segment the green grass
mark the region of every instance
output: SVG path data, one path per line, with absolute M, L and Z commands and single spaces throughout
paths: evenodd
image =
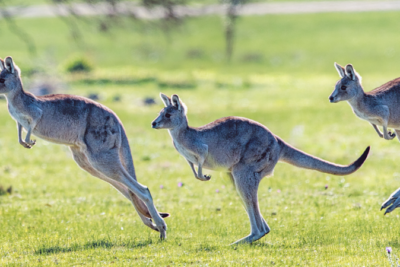
M 384 217 L 379 205 L 400 185 L 399 157 L 400 143 L 395 140 L 390 142 L 380 139 L 369 124 L 356 118 L 347 103 L 329 104 L 328 98 L 338 77 L 333 67 L 333 60 L 342 63 L 352 62 L 364 78 L 364 86 L 368 90 L 396 76 L 399 39 L 394 33 L 399 26 L 398 12 L 381 13 L 304 15 L 248 17 L 241 19 L 236 55 L 232 63 L 228 64 L 214 54 L 222 55 L 221 20 L 215 17 L 192 19 L 180 33 L 174 33 L 170 46 L 157 30 L 122 32 L 114 32 L 112 37 L 103 37 L 90 33 L 86 39 L 87 53 L 99 68 L 87 76 L 68 76 L 71 83 L 68 93 L 83 95 L 99 93 L 102 102 L 116 112 L 124 124 L 132 149 L 138 180 L 149 187 L 158 210 L 172 213 L 168 219 L 168 239 L 161 243 L 157 234 L 143 225 L 131 204 L 110 186 L 79 169 L 72 159 L 67 148 L 38 140 L 34 149 L 28 150 L 18 144 L 15 123 L 8 114 L 5 101 L 0 102 L 0 161 L 0 185 L 14 188 L 14 194 L 0 196 L 0 266 L 77 266 L 81 265 L 142 266 L 238 266 L 388 266 L 384 247 L 391 246 L 397 255 L 400 248 L 398 210 Z M 274 176 L 263 180 L 259 190 L 260 210 L 273 231 L 252 245 L 227 246 L 232 242 L 248 234 L 250 227 L 247 216 L 228 178 L 217 172 L 212 172 L 212 181 L 202 183 L 194 178 L 185 160 L 176 152 L 166 131 L 151 129 L 150 124 L 163 106 L 157 96 L 160 91 L 170 95 L 176 92 L 187 105 L 190 126 L 199 126 L 224 116 L 237 115 L 257 120 L 291 144 L 307 152 L 336 163 L 347 164 L 356 159 L 369 144 L 373 149 L 363 168 L 350 176 L 338 177 L 300 169 L 284 164 L 277 164 Z M 55 19 L 18 20 L 34 36 L 38 46 L 38 57 L 28 59 L 24 45 L 2 27 L 2 55 L 12 55 L 25 71 L 44 63 L 48 57 L 61 65 L 64 59 L 77 51 L 77 46 L 68 42 L 65 25 Z M 258 63 L 241 61 L 242 54 L 261 52 L 264 59 Z M 188 50 L 201 47 L 206 57 L 193 59 L 186 56 Z M 161 52 L 158 60 L 145 56 L 140 47 Z M 142 100 L 147 96 L 156 98 L 157 106 L 143 106 Z M 195 84 L 189 89 L 177 86 L 182 83 Z M 114 95 L 122 96 L 121 102 L 112 102 Z M 184 182 L 182 189 L 177 187 L 178 182 Z
M 166 94 L 178 93 L 188 106 L 190 125 L 198 126 L 223 116 L 234 115 L 247 117 L 265 124 L 274 133 L 307 152 L 337 163 L 347 164 L 356 159 L 367 145 L 372 145 L 372 152 L 365 165 L 352 176 L 339 177 L 298 169 L 285 164 L 278 164 L 273 177 L 264 179 L 259 190 L 261 211 L 272 229 L 271 233 L 251 246 L 228 247 L 230 243 L 246 235 L 249 231 L 248 219 L 236 193 L 225 175 L 214 172 L 211 182 L 200 182 L 194 178 L 184 159 L 175 152 L 167 131 L 151 129 L 150 124 L 162 107 L 158 98 L 159 88 L 153 84 L 92 86 L 75 84 L 70 93 L 85 95 L 93 91 L 99 92 L 105 104 L 117 112 L 126 127 L 133 153 L 139 181 L 149 186 L 159 210 L 170 212 L 172 216 L 166 220 L 169 228 L 167 241 L 159 243 L 157 234 L 143 226 L 130 203 L 104 182 L 92 177 L 77 167 L 66 148 L 41 141 L 30 151 L 17 144 L 15 124 L 7 114 L 5 102 L 0 106 L 1 118 L 1 185 L 12 185 L 18 194 L 0 197 L 1 230 L 0 247 L 1 264 L 30 266 L 96 264 L 101 262 L 118 266 L 142 265 L 167 266 L 187 264 L 221 266 L 242 264 L 248 266 L 270 265 L 274 261 L 277 265 L 324 266 L 381 266 L 385 260 L 384 247 L 391 245 L 396 253 L 400 248 L 398 224 L 400 220 L 396 212 L 384 217 L 379 211 L 380 203 L 399 185 L 398 156 L 400 145 L 397 141 L 388 142 L 378 138 L 371 126 L 355 118 L 346 103 L 332 105 L 327 102 L 331 84 L 337 79 L 333 76 L 321 79 L 284 78 L 270 83 L 270 87 L 234 90 L 209 88 L 198 90 L 162 90 Z M 149 107 L 141 105 L 141 100 L 146 96 L 156 97 L 158 105 Z M 115 94 L 123 95 L 121 104 L 110 101 Z M 185 183 L 181 189 L 176 186 L 179 181 Z M 328 190 L 323 189 L 326 183 L 330 186 Z

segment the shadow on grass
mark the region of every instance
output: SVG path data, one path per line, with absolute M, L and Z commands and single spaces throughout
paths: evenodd
M 150 239 L 143 241 L 136 242 L 134 241 L 130 241 L 126 242 L 122 241 L 115 241 L 115 242 L 105 239 L 101 239 L 103 240 L 99 240 L 88 242 L 85 244 L 73 244 L 69 246 L 64 246 L 60 245 L 48 247 L 43 246 L 35 250 L 35 254 L 42 255 L 62 253 L 66 253 L 70 252 L 81 251 L 99 248 L 103 248 L 110 249 L 116 247 L 135 248 L 139 248 L 147 246 L 154 242 Z
M 155 78 L 151 77 L 145 77 L 147 78 L 143 78 L 133 79 L 135 78 L 127 79 L 121 79 L 101 78 L 97 78 L 99 79 L 93 78 L 86 78 L 78 81 L 83 83 L 86 84 L 92 85 L 103 84 L 123 84 L 125 85 L 150 83 L 151 82 L 155 82 L 156 80 Z
M 101 78 L 97 79 L 93 78 L 94 79 L 88 78 L 82 79 L 76 81 L 85 84 L 91 85 L 104 84 L 111 84 L 132 85 L 134 84 L 137 85 L 149 83 L 156 83 L 160 88 L 164 89 L 168 88 L 181 89 L 195 89 L 197 86 L 195 82 L 191 81 L 161 81 L 155 78 L 151 77 L 147 78 L 143 78 L 133 79 L 135 78 L 127 79 L 113 79 Z

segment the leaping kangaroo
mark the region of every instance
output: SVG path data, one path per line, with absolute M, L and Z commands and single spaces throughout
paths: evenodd
M 263 177 L 273 174 L 274 168 L 278 161 L 282 161 L 303 168 L 316 170 L 336 175 L 347 175 L 356 171 L 364 162 L 368 155 L 370 148 L 366 149 L 359 159 L 347 166 L 343 166 L 328 162 L 305 153 L 291 146 L 272 133 L 263 125 L 250 119 L 238 117 L 225 117 L 203 126 L 196 128 L 188 126 L 187 108 L 177 95 L 173 95 L 171 99 L 163 93 L 159 95 L 166 106 L 152 123 L 152 127 L 156 129 L 168 129 L 176 149 L 188 162 L 196 179 L 203 181 L 209 181 L 211 176 L 203 174 L 202 168 L 213 169 L 224 169 L 228 171 L 245 206 L 251 225 L 251 234 L 233 243 L 252 243 L 270 232 L 270 228 L 260 213 L 257 196 L 258 186 Z M 198 166 L 197 173 L 194 166 Z
M 400 77 L 392 80 L 369 92 L 364 92 L 362 84 L 362 78 L 355 70 L 351 64 L 347 64 L 345 68 L 335 62 L 335 67 L 341 78 L 336 84 L 334 90 L 329 98 L 331 103 L 336 103 L 342 101 L 347 101 L 352 108 L 356 116 L 369 122 L 373 127 L 380 137 L 390 141 L 397 136 L 400 142 Z M 382 205 L 380 210 L 389 207 L 384 214 L 391 212 L 400 205 L 400 187 Z M 378 126 L 382 126 L 383 133 L 379 130 Z M 388 130 L 389 127 L 394 129 L 394 133 Z
M 74 159 L 79 166 L 91 174 L 111 184 L 128 199 L 132 202 L 144 224 L 152 229 L 160 232 L 160 238 L 165 239 L 167 227 L 162 217 L 169 217 L 168 213 L 159 213 L 155 207 L 149 189 L 137 181 L 129 144 L 123 125 L 115 113 L 107 107 L 84 97 L 62 94 L 47 95 L 38 97 L 28 92 L 24 91 L 19 69 L 14 63 L 12 57 L 6 57 L 4 61 L 0 58 L 0 94 L 4 94 L 7 100 L 8 108 L 11 117 L 17 122 L 18 136 L 19 143 L 26 148 L 32 148 L 35 144 L 35 140 L 31 140 L 31 134 L 50 142 L 66 145 L 70 148 Z M 22 139 L 22 128 L 27 131 L 26 138 Z

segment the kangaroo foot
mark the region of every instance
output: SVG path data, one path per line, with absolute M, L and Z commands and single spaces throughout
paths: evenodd
M 211 179 L 211 175 L 203 175 L 203 177 L 198 177 L 196 178 L 202 181 L 209 181 Z
M 244 238 L 240 239 L 230 245 L 241 244 L 248 244 L 254 242 L 258 240 L 270 232 L 268 231 L 264 231 L 262 232 L 261 232 L 254 234 L 253 233 Z
M 31 149 L 29 148 L 33 147 L 29 144 L 25 142 L 21 141 L 20 144 L 25 148 Z

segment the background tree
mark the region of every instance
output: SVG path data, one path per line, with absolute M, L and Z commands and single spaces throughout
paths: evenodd
M 246 0 L 226 0 L 223 2 L 227 2 L 228 6 L 227 7 L 226 15 L 225 28 L 225 52 L 227 61 L 230 62 L 233 56 L 234 44 L 236 28 L 236 24 L 238 16 L 238 11 L 241 6 L 241 5 L 245 4 Z

